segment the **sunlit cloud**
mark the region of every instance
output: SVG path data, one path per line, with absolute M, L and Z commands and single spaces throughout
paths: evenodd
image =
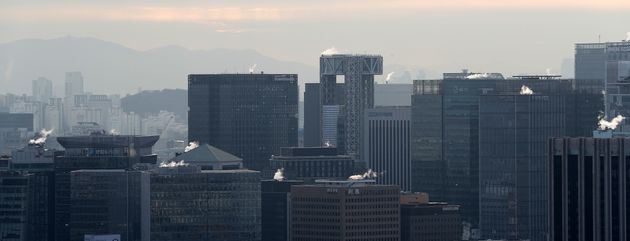
M 203 3 L 194 6 L 168 5 L 152 5 L 147 1 L 141 3 L 145 5 L 134 5 L 130 3 L 75 3 L 71 5 L 50 4 L 43 6 L 33 4 L 0 7 L 0 20 L 25 21 L 48 21 L 55 20 L 84 21 L 128 21 L 151 22 L 173 22 L 209 24 L 256 21 L 268 22 L 298 20 L 310 20 L 372 16 L 395 16 L 403 14 L 413 14 L 424 11 L 445 10 L 521 9 L 527 8 L 544 9 L 569 9 L 630 10 L 630 1 L 626 0 L 529 0 L 525 1 L 509 0 L 393 0 L 386 1 L 368 0 L 352 0 L 340 1 L 326 0 L 305 2 L 301 1 L 282 1 L 276 0 L 263 3 L 243 4 L 225 2 L 215 5 L 210 5 Z M 229 32 L 246 31 L 237 29 L 220 29 L 216 31 Z

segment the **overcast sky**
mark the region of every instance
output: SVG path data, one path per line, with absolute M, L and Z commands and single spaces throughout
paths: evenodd
M 333 46 L 345 52 L 383 54 L 386 64 L 399 64 L 417 67 L 433 72 L 456 71 L 466 68 L 479 72 L 503 72 L 507 74 L 543 74 L 548 68 L 553 73 L 559 73 L 562 60 L 573 56 L 573 44 L 577 42 L 597 42 L 600 35 L 603 42 L 623 40 L 630 31 L 630 0 L 390 0 L 386 1 L 360 0 L 339 1 L 335 0 L 302 1 L 296 0 L 215 0 L 211 1 L 191 0 L 119 0 L 97 1 L 75 0 L 1 0 L 0 5 L 0 43 L 27 38 L 55 38 L 68 35 L 94 37 L 119 43 L 132 48 L 143 50 L 168 45 L 177 45 L 192 49 L 228 48 L 233 49 L 253 49 L 274 58 L 300 62 L 315 66 L 322 51 Z

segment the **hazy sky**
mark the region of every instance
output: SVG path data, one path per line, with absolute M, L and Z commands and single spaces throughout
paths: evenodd
M 354 0 L 344 1 L 328 0 L 308 1 L 286 0 L 215 0 L 211 1 L 191 0 L 119 0 L 97 1 L 75 0 L 1 0 L 0 5 L 0 43 L 25 38 L 54 38 L 67 35 L 94 37 L 119 43 L 137 49 L 147 49 L 167 45 L 177 45 L 193 49 L 231 48 L 236 49 L 253 49 L 278 59 L 296 61 L 316 66 L 320 52 L 332 46 L 348 52 L 383 54 L 386 64 L 399 64 L 418 67 L 438 73 L 444 71 L 457 71 L 465 67 L 478 72 L 495 71 L 511 74 L 531 73 L 540 74 L 550 67 L 552 73 L 559 73 L 562 58 L 572 58 L 574 42 L 597 42 L 600 34 L 602 41 L 617 41 L 625 38 L 630 29 L 630 0 L 402 0 L 377 1 L 371 0 Z

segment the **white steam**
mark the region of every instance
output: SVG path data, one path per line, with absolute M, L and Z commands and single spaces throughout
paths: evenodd
M 534 94 L 533 90 L 528 87 L 529 86 L 524 85 L 521 87 L 520 94 L 521 95 L 532 95 Z
M 466 79 L 480 79 L 489 78 L 492 76 L 488 73 L 478 73 L 476 74 L 471 74 L 467 76 L 466 75 Z
M 378 173 L 375 172 L 370 169 L 368 171 L 363 174 L 355 175 L 353 175 L 347 178 L 350 180 L 357 180 L 370 179 L 378 177 Z
M 609 121 L 605 120 L 605 118 L 604 117 L 600 118 L 599 123 L 598 121 L 599 130 L 615 130 L 620 123 L 624 120 L 625 120 L 625 117 L 621 115 L 618 115 Z
M 331 145 L 330 141 L 326 141 L 324 144 L 325 147 L 330 147 Z
M 626 41 L 630 41 L 630 32 L 628 32 L 626 33 L 627 37 L 626 35 Z
M 188 146 L 186 146 L 184 152 L 188 152 L 198 147 L 199 145 L 199 143 L 195 141 L 196 142 L 189 142 Z
M 285 179 L 284 174 L 284 168 L 280 168 L 279 170 L 278 168 L 274 175 L 273 179 L 277 181 L 283 181 Z
M 119 131 L 115 129 L 111 129 L 110 132 L 111 135 L 118 135 L 121 133 Z
M 249 73 L 254 73 L 255 70 L 257 66 L 257 64 L 253 64 L 250 68 L 249 66 Z
M 386 82 L 387 84 L 390 80 L 392 76 L 395 72 L 391 72 L 387 74 L 386 78 Z
M 322 53 L 321 51 L 321 55 L 332 55 L 339 54 L 339 52 L 334 46 L 330 48 L 325 50 Z
M 188 166 L 189 164 L 184 162 L 184 160 L 182 160 L 178 162 L 174 161 L 168 162 L 169 163 L 165 162 L 160 163 L 160 167 L 163 168 L 172 168 L 184 166 Z
M 29 144 L 36 144 L 40 145 L 41 144 L 45 144 L 47 137 L 52 133 L 54 129 L 49 130 L 43 129 L 39 132 L 39 136 L 38 138 L 29 140 Z
M 552 69 L 551 68 L 547 68 L 546 71 L 546 75 L 551 75 L 551 71 Z

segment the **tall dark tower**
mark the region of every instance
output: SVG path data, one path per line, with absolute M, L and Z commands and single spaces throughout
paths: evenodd
M 337 94 L 337 75 L 343 75 L 345 86 L 344 92 L 345 98 L 344 107 L 340 116 L 343 116 L 342 122 L 344 136 L 338 139 L 344 139 L 345 153 L 356 157 L 359 155 L 360 147 L 360 140 L 363 122 L 364 109 L 374 107 L 374 75 L 382 75 L 383 71 L 383 58 L 379 55 L 358 55 L 334 54 L 320 56 L 320 85 L 321 91 L 320 100 L 322 106 L 331 105 L 339 105 Z
M 294 74 L 193 74 L 188 76 L 189 134 L 189 140 L 208 144 L 233 154 L 243 159 L 245 167 L 249 169 L 262 170 L 268 167 L 270 157 L 274 154 L 280 154 L 280 147 L 297 146 L 298 106 L 298 76 Z

